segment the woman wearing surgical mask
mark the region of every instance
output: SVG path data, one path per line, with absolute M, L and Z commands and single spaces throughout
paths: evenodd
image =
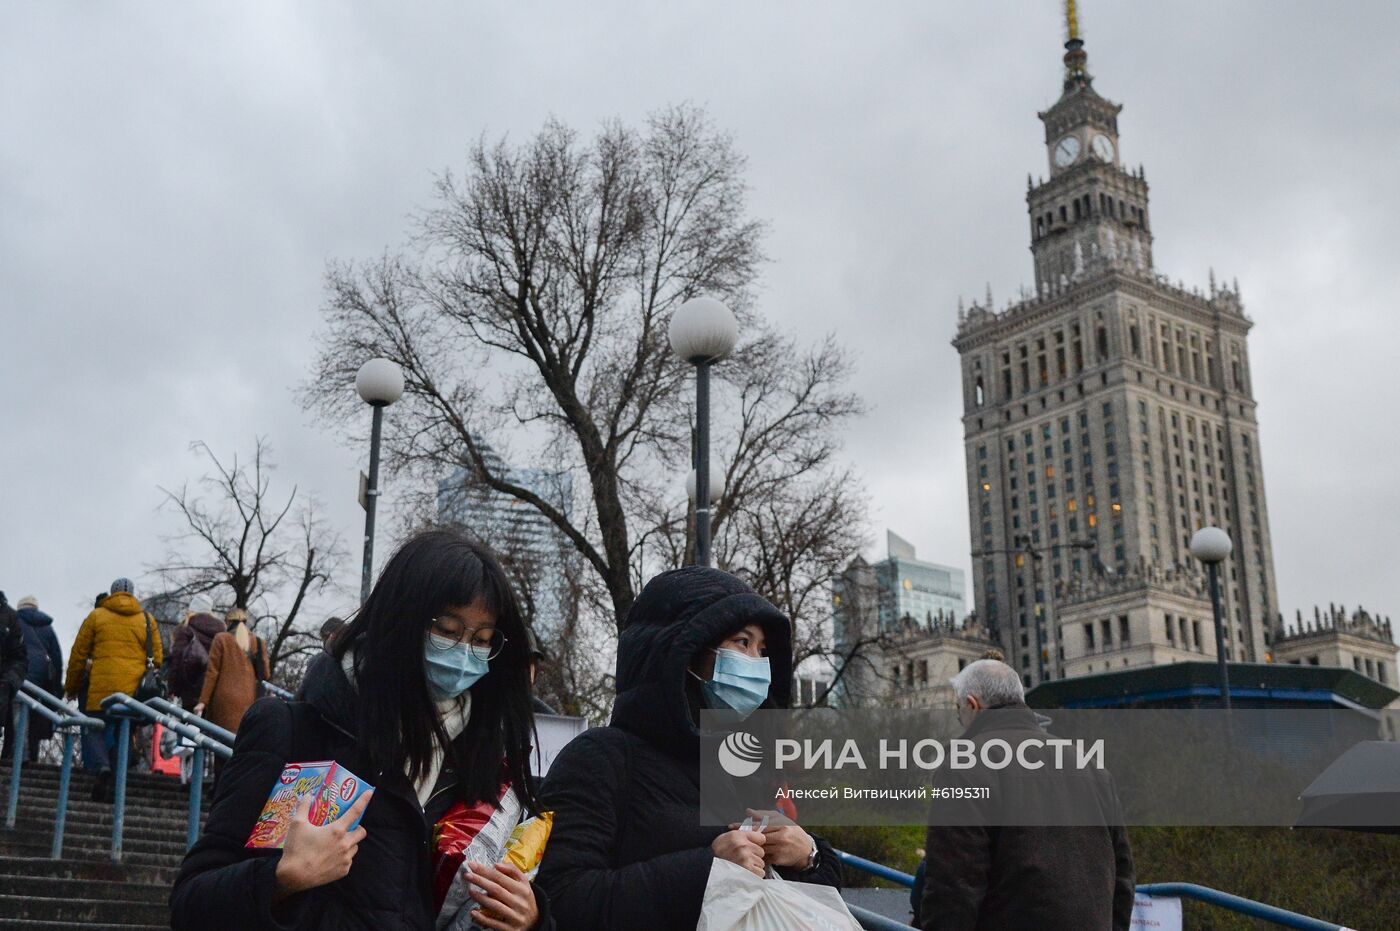
M 172 928 L 217 931 L 251 929 L 432 929 L 436 918 L 432 882 L 433 827 L 455 802 L 496 801 L 507 779 L 528 811 L 538 812 L 528 768 L 532 731 L 526 630 L 508 579 L 489 552 L 455 533 L 434 530 L 412 538 L 390 560 L 362 609 L 309 668 L 295 702 L 265 699 L 250 708 L 217 789 L 204 834 L 186 857 L 171 897 Z M 316 827 L 298 810 L 282 850 L 252 850 L 243 846 L 268 795 L 287 763 L 334 760 L 374 787 L 338 821 Z M 483 928 L 511 931 L 554 928 L 546 899 L 517 868 L 508 864 L 474 868 L 475 921 Z
M 541 805 L 555 812 L 553 831 L 536 881 L 549 895 L 552 911 L 560 926 L 581 931 L 636 931 L 696 927 L 713 859 L 727 859 L 761 876 L 771 867 L 786 879 L 839 886 L 839 867 L 830 846 L 773 812 L 765 831 L 741 831 L 734 825 L 700 824 L 700 711 L 721 709 L 745 717 L 760 708 L 786 708 L 792 676 L 790 623 L 786 617 L 736 576 L 710 568 L 686 567 L 653 578 L 633 604 L 618 642 L 617 695 L 610 726 L 587 730 L 559 753 L 541 790 Z

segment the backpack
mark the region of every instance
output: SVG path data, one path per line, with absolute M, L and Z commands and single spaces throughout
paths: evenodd
M 179 689 L 191 687 L 200 682 L 207 668 L 209 660 L 209 651 L 196 632 L 192 628 L 190 639 L 184 647 L 171 658 L 172 687 Z

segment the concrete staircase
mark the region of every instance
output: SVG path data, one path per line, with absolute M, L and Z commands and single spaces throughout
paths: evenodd
M 109 929 L 113 931 L 155 931 L 169 928 L 168 895 L 185 850 L 188 794 L 176 779 L 133 773 L 128 776 L 122 863 L 110 861 L 113 805 L 89 801 L 93 780 L 86 773 L 72 773 L 62 860 L 49 860 L 60 770 L 49 764 L 27 764 L 23 767 L 19 811 L 15 830 L 0 830 L 0 929 Z M 0 799 L 8 800 L 10 769 L 0 765 Z

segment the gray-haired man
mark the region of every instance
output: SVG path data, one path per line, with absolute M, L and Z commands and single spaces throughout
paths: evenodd
M 1116 798 L 1106 776 L 1046 776 L 1042 787 L 1033 780 L 1019 780 L 1014 792 L 998 793 L 1018 777 L 999 772 L 974 774 L 969 779 L 991 787 L 992 801 L 986 806 L 971 805 L 956 810 L 986 817 L 935 818 L 927 834 L 925 887 L 920 916 L 924 931 L 1050 931 L 1054 929 L 1129 929 L 1135 874 L 1126 832 L 1116 821 Z M 1012 668 L 997 660 L 983 659 L 970 664 L 952 680 L 963 736 L 979 746 L 996 738 L 1015 748 L 1028 741 L 1046 738 L 1034 712 L 1025 703 L 1021 680 Z M 1047 790 L 1043 798 L 1105 799 L 1103 824 L 1085 824 L 1082 818 L 1067 816 L 1059 827 L 1049 812 L 1037 827 L 1001 824 L 998 794 L 1035 796 L 1038 787 Z M 1072 783 L 1070 796 L 1057 795 Z

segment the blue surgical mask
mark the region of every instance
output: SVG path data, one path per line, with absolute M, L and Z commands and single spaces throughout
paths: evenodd
M 728 707 L 746 718 L 767 699 L 771 681 L 771 671 L 768 657 L 755 658 L 731 649 L 717 649 L 714 670 L 711 680 L 702 681 L 702 690 L 711 707 Z
M 455 643 L 447 646 L 451 641 L 433 634 L 428 634 L 432 641 L 425 646 L 426 669 L 430 691 L 435 699 L 440 701 L 458 697 L 483 677 L 489 670 L 489 662 L 478 657 L 466 643 Z

